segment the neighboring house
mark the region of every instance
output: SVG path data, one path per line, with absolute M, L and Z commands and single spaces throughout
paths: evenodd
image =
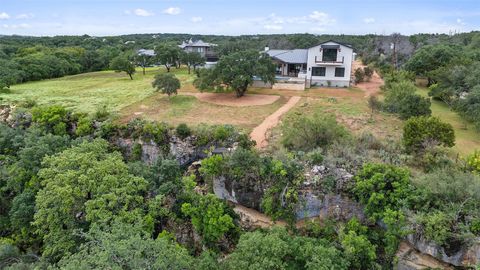
M 307 49 L 281 50 L 271 50 L 265 47 L 265 52 L 271 56 L 273 60 L 277 65 L 277 74 L 283 76 L 295 77 L 305 79 L 305 87 L 308 88 L 316 85 L 321 86 L 348 87 L 350 86 L 353 55 L 353 48 L 349 45 L 347 45 L 333 41 L 328 41 Z
M 142 56 L 147 56 L 151 57 L 155 56 L 155 52 L 154 50 L 144 49 L 140 49 L 137 51 L 137 55 Z
M 218 45 L 216 44 L 204 42 L 201 40 L 194 41 L 190 40 L 186 42 L 184 41 L 179 47 L 183 50 L 187 52 L 196 52 L 206 59 L 206 62 L 217 62 L 218 58 L 216 54 L 212 49 Z

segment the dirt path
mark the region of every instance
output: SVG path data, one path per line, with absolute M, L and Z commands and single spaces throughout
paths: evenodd
M 276 111 L 265 119 L 260 125 L 254 128 L 250 135 L 251 139 L 256 142 L 256 148 L 260 149 L 264 148 L 268 145 L 267 136 L 267 131 L 272 128 L 276 126 L 279 122 L 282 115 L 289 111 L 289 110 L 302 98 L 298 96 L 294 96 L 289 99 L 287 103 L 281 107 Z
M 272 104 L 281 97 L 278 95 L 273 95 L 251 94 L 247 94 L 242 97 L 238 98 L 234 93 L 202 93 L 184 92 L 180 92 L 179 95 L 187 95 L 194 96 L 201 101 L 202 101 L 218 105 L 236 107 L 260 106 Z
M 370 81 L 356 84 L 355 86 L 365 92 L 365 97 L 370 97 L 368 96 L 376 95 L 381 91 L 380 87 L 384 84 L 383 80 L 376 71 L 375 71 Z M 357 68 L 362 67 L 362 68 L 366 66 L 359 61 L 357 60 L 353 62 L 352 67 L 352 72 L 354 72 Z
M 253 209 L 245 207 L 239 204 L 235 204 L 234 210 L 239 216 L 242 221 L 246 224 L 248 224 L 253 227 L 268 228 L 269 228 L 275 225 L 286 227 L 287 223 L 283 221 L 279 221 L 273 222 L 268 216 Z

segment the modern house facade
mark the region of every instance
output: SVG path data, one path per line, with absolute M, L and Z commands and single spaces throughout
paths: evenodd
M 273 61 L 277 64 L 277 75 L 295 78 L 304 79 L 306 89 L 315 86 L 350 87 L 353 56 L 353 48 L 349 45 L 344 44 L 333 41 L 328 41 L 307 49 L 281 50 L 271 50 L 265 47 L 265 53 L 271 56 Z

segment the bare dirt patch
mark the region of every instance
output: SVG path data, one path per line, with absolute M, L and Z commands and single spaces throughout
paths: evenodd
M 359 83 L 355 85 L 358 88 L 364 91 L 365 93 L 365 97 L 378 95 L 377 94 L 381 91 L 380 87 L 384 84 L 383 80 L 376 71 L 375 71 L 372 77 L 369 81 Z M 358 68 L 362 68 L 366 66 L 359 61 L 357 60 L 353 62 L 352 68 L 352 72 L 353 72 Z
M 247 94 L 242 97 L 238 98 L 234 93 L 190 93 L 184 92 L 183 95 L 190 95 L 194 96 L 201 101 L 219 105 L 235 107 L 261 106 L 272 104 L 278 100 L 281 96 L 273 95 L 257 95 Z

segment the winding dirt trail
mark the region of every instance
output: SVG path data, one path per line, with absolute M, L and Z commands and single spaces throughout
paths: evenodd
M 300 96 L 292 96 L 286 104 L 285 104 L 272 114 L 267 117 L 260 125 L 254 128 L 250 135 L 251 139 L 256 142 L 256 148 L 259 149 L 265 148 L 268 144 L 267 138 L 267 134 L 268 130 L 274 127 L 279 123 L 281 116 L 287 112 L 296 105 L 301 98 Z

